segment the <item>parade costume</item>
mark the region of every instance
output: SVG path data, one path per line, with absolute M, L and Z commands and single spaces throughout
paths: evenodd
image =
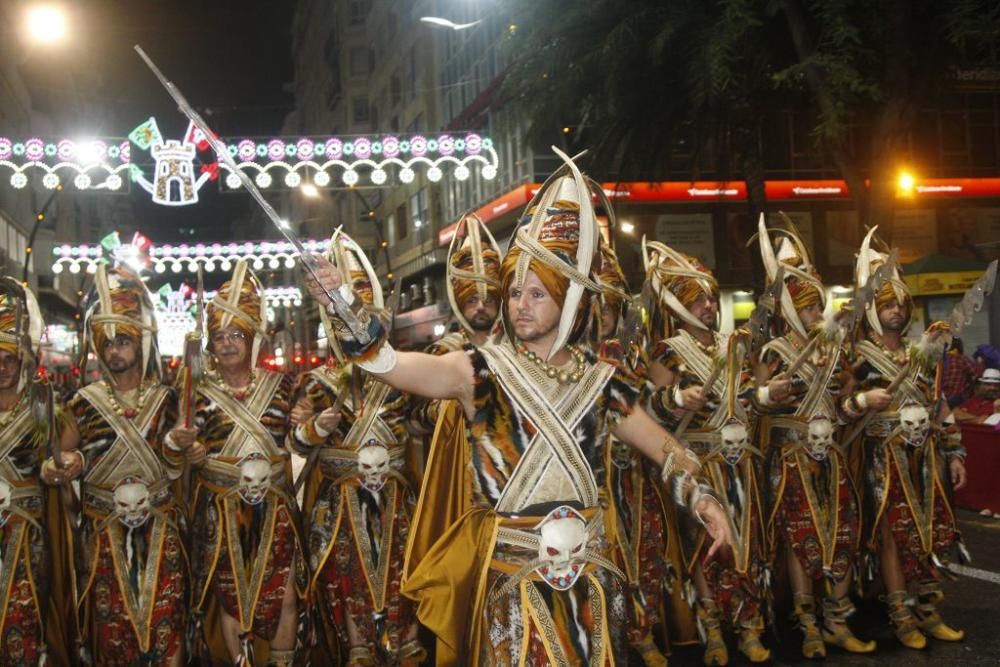
M 899 557 L 904 579 L 918 599 L 913 611 L 906 604 L 907 591 L 888 591 L 887 600 L 898 639 L 909 648 L 922 648 L 926 642 L 924 634 L 946 641 L 961 641 L 965 633 L 945 626 L 935 606 L 943 597 L 939 581 L 946 574 L 952 548 L 958 545 L 960 555 L 965 555 L 951 504 L 948 464 L 955 456 L 964 460 L 965 452 L 961 445 L 961 433 L 951 418 L 942 423 L 937 417 L 941 398 L 940 373 L 942 352 L 927 345 L 926 338 L 915 346 L 904 341 L 898 350 L 890 350 L 881 344 L 882 329 L 877 309 L 892 301 L 906 305 L 912 317 L 913 300 L 897 269 L 865 313 L 864 338 L 855 344 L 855 391 L 889 387 L 902 368 L 906 375 L 892 395 L 892 403 L 867 423 L 862 438 L 862 471 L 865 536 L 871 555 L 870 569 L 874 572 L 882 522 L 886 521 Z M 856 283 L 863 284 L 869 274 L 887 260 L 887 255 L 872 248 L 875 229 L 871 230 L 862 243 L 856 266 Z M 859 414 L 865 411 L 856 393 L 851 408 Z
M 224 283 L 206 309 L 209 338 L 216 332 L 233 326 L 250 341 L 250 385 L 242 389 L 231 389 L 217 372 L 212 370 L 197 388 L 194 423 L 198 431 L 197 439 L 208 451 L 206 460 L 195 467 L 192 482 L 191 555 L 194 609 L 201 629 L 199 651 L 228 662 L 231 658 L 223 648 L 218 628 L 220 609 L 239 623 L 241 654 L 238 659 L 249 664 L 292 664 L 293 650 L 271 650 L 268 643 L 277 633 L 287 586 L 293 586 L 300 601 L 304 598 L 308 574 L 297 527 L 298 511 L 291 490 L 289 457 L 284 445 L 287 434 L 293 380 L 290 376 L 256 367 L 257 357 L 266 338 L 264 291 L 244 260 L 235 266 L 231 280 Z M 306 608 L 299 604 L 298 645 L 304 640 Z
M 794 592 L 795 616 L 805 636 L 802 649 L 806 658 L 825 656 L 825 642 L 836 644 L 849 651 L 865 653 L 875 650 L 875 642 L 861 642 L 851 634 L 845 619 L 855 610 L 847 594 L 836 599 L 832 589 L 857 573 L 860 532 L 859 503 L 847 459 L 840 446 L 841 426 L 856 416 L 850 409 L 850 399 L 842 398 L 843 385 L 850 372 L 842 353 L 840 330 L 822 326 L 806 327 L 798 313 L 809 306 L 825 308 L 824 287 L 805 246 L 793 228 L 768 230 L 761 218 L 758 237 L 768 281 L 776 280 L 780 264 L 784 266 L 785 276 L 780 291 L 780 315 L 787 333 L 766 343 L 761 351 L 761 363 L 767 368 L 767 378 L 786 375 L 813 337 L 821 337 L 813 351 L 791 375 L 791 400 L 772 402 L 763 388 L 755 392 L 754 404 L 760 416 L 760 437 L 765 456 L 770 496 L 767 528 L 772 560 L 785 555 L 784 548 L 789 548 L 810 582 L 823 581 L 826 594 L 822 597 L 823 629 L 817 627 L 817 609 L 812 589 Z M 769 233 L 779 234 L 776 250 Z
M 0 296 L 0 350 L 14 356 L 21 365 L 15 391 L 20 397 L 10 409 L 0 412 L 0 665 L 38 664 L 50 653 L 46 643 L 46 605 L 50 587 L 47 537 L 43 526 L 46 507 L 46 494 L 38 480 L 40 471 L 45 424 L 39 424 L 32 411 L 28 395 L 44 326 L 34 295 L 14 280 L 5 278 Z
M 501 302 L 499 276 L 502 253 L 498 244 L 485 225 L 473 213 L 461 220 L 449 248 L 446 279 L 447 291 L 452 312 L 460 326 L 458 331 L 449 333 L 423 350 L 428 354 L 440 355 L 459 350 L 471 342 L 470 335 L 476 329 L 464 318 L 463 307 L 472 298 L 477 296 L 482 303 L 491 298 L 497 304 Z M 441 402 L 414 397 L 410 417 L 410 428 L 417 433 L 432 434 L 435 427 Z
M 746 408 L 749 402 L 750 376 L 745 349 L 734 336 L 728 341 L 693 315 L 687 308 L 699 298 L 718 298 L 718 285 L 711 273 L 697 261 L 655 241 L 645 244 L 647 277 L 663 311 L 653 318 L 654 331 L 665 335 L 650 354 L 650 364 L 659 364 L 673 375 L 672 385 L 658 388 L 649 399 L 650 410 L 669 431 L 676 432 L 683 420 L 689 420 L 687 429 L 679 436 L 698 457 L 717 496 L 727 505 L 736 542 L 731 554 L 720 555 L 703 564 L 706 534 L 703 530 L 684 530 L 685 569 L 694 576 L 700 565 L 711 596 L 698 601 L 698 617 L 706 640 L 705 664 L 726 664 L 729 656 L 721 633 L 722 625 L 730 626 L 740 634 L 740 648 L 754 663 L 771 657 L 758 638 L 764 627 L 763 609 L 767 588 L 768 570 L 764 537 L 764 509 L 759 485 L 761 452 L 750 444 L 752 428 Z M 686 417 L 679 392 L 693 386 L 703 386 L 707 400 L 703 408 Z M 713 343 L 706 346 L 684 328 L 674 329 L 673 318 L 711 334 Z
M 613 549 L 613 561 L 627 577 L 628 642 L 639 654 L 646 665 L 667 665 L 666 659 L 654 640 L 654 627 L 664 624 L 668 639 L 676 643 L 697 641 L 691 609 L 683 600 L 681 586 L 673 587 L 677 580 L 675 568 L 681 561 L 674 508 L 664 496 L 660 480 L 660 471 L 633 448 L 611 436 L 605 459 L 608 533 Z M 637 344 L 632 343 L 627 351 L 621 335 L 626 304 L 630 299 L 625 278 L 614 252 L 609 245 L 602 245 L 598 277 L 602 290 L 601 297 L 602 309 L 612 309 L 615 314 L 615 330 L 610 337 L 602 336 L 598 357 L 604 361 L 620 366 L 623 371 L 634 375 L 637 385 L 645 380 L 646 368 Z M 666 613 L 665 604 L 670 604 L 670 613 Z
M 315 415 L 294 429 L 290 444 L 305 456 L 320 448 L 306 491 L 305 513 L 312 575 L 311 584 L 322 617 L 328 622 L 330 631 L 337 631 L 341 645 L 350 648 L 345 663 L 353 666 L 394 664 L 415 665 L 427 656 L 416 637 L 415 603 L 400 594 L 404 551 L 414 504 L 414 491 L 402 472 L 410 439 L 406 429 L 407 397 L 364 373 L 354 374 L 337 344 L 337 336 L 321 309 L 330 343 L 339 361 L 308 372 L 302 379 L 299 392 L 308 400 Z M 374 317 L 385 317 L 384 303 L 377 277 L 356 243 L 338 230 L 331 241 L 330 259 L 341 272 L 344 281 Z M 326 432 L 317 422 L 318 413 L 339 404 L 341 419 L 334 432 Z M 357 635 L 353 639 L 347 627 L 349 621 Z M 352 374 L 363 386 L 352 386 Z
M 78 390 L 65 407 L 80 436 L 82 513 L 74 544 L 79 621 L 85 658 L 99 665 L 165 665 L 182 649 L 187 619 L 187 567 L 182 538 L 184 520 L 182 508 L 177 504 L 171 482 L 180 475 L 184 460 L 162 447 L 163 437 L 176 420 L 176 395 L 160 382 L 160 360 L 156 344 L 155 310 L 141 278 L 123 268 L 109 269 L 104 264 L 97 267 L 91 306 L 86 310 L 84 350 L 91 350 L 100 362 L 103 378 Z M 123 393 L 114 387 L 114 379 L 101 354 L 106 341 L 112 340 L 125 336 L 142 352 L 137 355 L 142 373 L 141 385 Z
M 590 271 L 597 245 L 597 229 L 586 184 L 574 164 L 569 163 L 546 182 L 530 207 L 530 221 L 519 229 L 501 269 L 502 295 L 523 285 L 528 270 L 533 271 L 562 310 L 551 355 L 570 344 L 571 360 L 560 368 L 508 340 L 498 344 L 465 348 L 473 371 L 468 415 L 458 401 L 448 401 L 440 416 L 407 551 L 403 592 L 419 602 L 419 619 L 438 636 L 438 664 L 625 664 L 624 601 L 620 572 L 610 561 L 600 500 L 607 429 L 631 412 L 638 391 L 612 367 L 573 345 L 591 319 L 590 302 L 583 291 L 598 292 Z M 367 367 L 391 370 L 396 356 L 371 318 L 372 343 L 363 346 L 345 334 L 340 341 Z M 683 501 L 702 498 L 682 481 L 675 484 Z M 505 313 L 508 336 L 514 331 Z

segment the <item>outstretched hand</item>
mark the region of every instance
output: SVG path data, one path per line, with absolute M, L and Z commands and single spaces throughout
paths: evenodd
M 701 520 L 708 534 L 712 538 L 712 542 L 706 554 L 705 559 L 710 559 L 721 549 L 725 547 L 732 547 L 734 541 L 729 520 L 725 510 L 718 501 L 710 497 L 704 497 L 693 510 Z

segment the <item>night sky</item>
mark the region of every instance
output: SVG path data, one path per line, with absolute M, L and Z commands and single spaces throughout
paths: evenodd
M 220 136 L 278 136 L 283 120 L 294 104 L 287 87 L 293 77 L 290 53 L 290 25 L 296 2 L 290 0 L 250 1 L 216 0 L 93 0 L 70 4 L 72 42 L 63 49 L 33 56 L 23 69 L 37 108 L 53 111 L 65 136 L 123 136 L 153 115 L 165 139 L 181 139 L 188 123 L 132 48 L 139 43 Z M 248 217 L 251 199 L 245 194 L 220 194 L 216 183 L 210 182 L 201 187 L 199 204 L 177 207 L 154 205 L 146 192 L 133 183 L 131 198 L 139 227 L 157 243 L 192 239 L 178 229 L 194 229 L 196 241 L 232 238 L 230 221 Z M 81 115 L 66 117 L 63 97 L 69 87 L 87 110 Z

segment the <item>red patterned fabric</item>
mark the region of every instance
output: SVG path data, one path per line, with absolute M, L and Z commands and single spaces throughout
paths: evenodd
M 0 544 L 3 548 L 4 568 L 13 568 L 10 588 L 6 598 L 6 603 L 0 610 L 2 621 L 0 625 L 0 666 L 29 665 L 38 663 L 41 659 L 43 631 L 40 611 L 36 602 L 39 596 L 36 586 L 40 576 L 38 554 L 32 554 L 33 546 L 41 549 L 43 539 L 39 532 L 29 525 L 25 531 L 20 545 L 15 545 L 12 540 L 17 526 L 23 523 L 21 519 L 11 516 L 0 530 Z
M 112 545 L 109 530 L 101 531 L 97 537 L 97 560 L 93 581 L 88 593 L 90 613 L 90 632 L 94 663 L 108 667 L 130 667 L 138 664 L 165 665 L 180 648 L 184 637 L 186 600 L 186 589 L 181 541 L 174 529 L 168 528 L 164 539 L 161 563 L 157 571 L 157 579 L 151 620 L 148 652 L 144 653 L 137 640 L 115 569 L 113 549 L 121 549 L 117 558 L 123 558 L 123 545 Z M 144 524 L 147 540 L 152 531 L 153 520 Z
M 901 561 L 906 581 L 922 581 L 941 578 L 929 555 L 923 549 L 913 513 L 907 501 L 895 466 L 888 466 L 890 481 L 886 506 L 887 521 Z M 932 527 L 932 551 L 942 556 L 957 539 L 958 535 L 954 528 L 954 521 L 943 503 L 935 503 Z

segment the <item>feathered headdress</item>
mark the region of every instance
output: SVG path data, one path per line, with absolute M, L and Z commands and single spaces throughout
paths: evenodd
M 466 330 L 473 330 L 462 312 L 462 306 L 474 293 L 484 302 L 490 295 L 500 302 L 500 267 L 502 255 L 500 248 L 492 234 L 476 215 L 470 213 L 460 221 L 449 248 L 446 270 L 446 287 L 450 305 L 455 316 Z
M 0 280 L 0 349 L 17 356 L 20 362 L 20 376 L 17 387 L 18 394 L 22 394 L 31 380 L 32 369 L 37 366 L 44 324 L 37 301 L 33 293 L 12 277 L 5 277 Z
M 913 309 L 912 297 L 909 288 L 903 279 L 898 267 L 893 267 L 892 274 L 877 293 L 873 302 L 867 305 L 865 315 L 869 326 L 877 335 L 882 335 L 883 331 L 878 316 L 878 309 L 893 300 L 908 306 L 908 317 L 903 329 L 905 331 L 912 321 Z M 862 243 L 858 253 L 855 272 L 855 285 L 860 286 L 866 284 L 872 272 L 889 259 L 888 247 L 875 235 L 877 225 L 869 230 Z M 881 252 L 874 249 L 872 244 L 880 244 L 887 252 Z
M 688 310 L 688 306 L 694 303 L 702 294 L 718 298 L 719 292 L 718 284 L 710 270 L 703 265 L 695 258 L 679 252 L 658 241 L 647 241 L 644 236 L 642 243 L 643 256 L 646 278 L 661 306 L 668 311 L 662 319 L 662 332 L 653 332 L 668 339 L 673 333 L 671 315 L 699 329 L 709 328 Z
M 797 312 L 816 302 L 825 309 L 825 291 L 820 277 L 810 257 L 806 246 L 791 221 L 784 217 L 785 226 L 778 228 L 767 228 L 763 214 L 761 214 L 758 224 L 757 238 L 768 282 L 773 282 L 778 272 L 779 264 L 784 266 L 784 284 L 781 289 L 779 301 L 781 316 L 798 334 L 807 339 L 809 335 Z M 772 233 L 778 235 L 776 248 L 771 236 Z
M 587 291 L 596 297 L 602 290 L 591 274 L 596 259 L 600 235 L 588 184 L 572 159 L 554 146 L 553 151 L 565 162 L 545 182 L 527 206 L 528 216 L 513 236 L 501 269 L 501 283 L 505 291 L 510 286 L 522 286 L 529 270 L 534 271 L 545 284 L 559 285 L 558 294 L 552 294 L 562 304 L 556 339 L 549 353 L 550 357 L 584 333 L 591 317 L 590 306 L 583 301 Z M 508 312 L 504 312 L 504 323 L 509 334 L 513 333 Z
M 259 279 L 250 268 L 247 261 L 243 259 L 235 265 L 231 279 L 223 284 L 206 308 L 207 327 L 210 340 L 212 333 L 233 325 L 252 337 L 250 367 L 256 367 L 262 345 L 269 340 L 266 325 L 266 304 L 263 287 Z

